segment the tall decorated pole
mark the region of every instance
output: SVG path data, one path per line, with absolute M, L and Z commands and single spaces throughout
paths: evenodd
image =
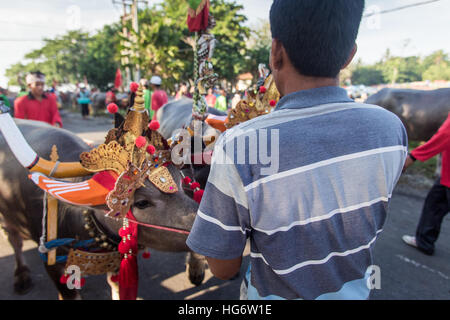
M 203 97 L 208 89 L 214 86 L 214 84 L 218 77 L 214 72 L 211 60 L 214 51 L 216 40 L 210 31 L 215 25 L 215 20 L 210 14 L 210 0 L 187 0 L 189 5 L 188 10 L 187 24 L 190 32 L 195 32 L 194 55 L 194 77 L 195 89 L 193 98 L 194 102 L 193 107 L 193 112 L 202 116 L 206 113 L 207 109 L 206 101 Z

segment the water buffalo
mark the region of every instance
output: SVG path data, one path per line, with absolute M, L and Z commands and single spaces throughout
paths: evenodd
M 27 177 L 28 171 L 21 166 L 11 152 L 2 135 L 0 133 L 0 221 L 8 235 L 8 239 L 14 249 L 16 261 L 14 284 L 15 291 L 19 293 L 26 293 L 32 285 L 29 270 L 22 255 L 22 239 L 31 239 L 38 243 L 41 235 L 41 223 L 43 212 L 43 192 Z M 198 207 L 197 203 L 180 191 L 170 195 L 162 193 L 147 180 L 145 186 L 138 189 L 135 194 L 132 211 L 137 220 L 144 223 L 156 225 L 163 225 L 185 230 L 190 230 Z M 59 151 L 60 161 L 65 162 L 78 161 L 80 153 L 90 149 L 81 139 L 68 131 L 51 127 L 44 123 L 26 120 L 15 120 L 19 128 L 30 145 L 40 156 L 48 159 L 52 145 L 56 145 Z M 58 219 L 58 238 L 76 238 L 80 240 L 92 238 L 84 227 L 85 223 L 82 211 L 90 210 L 94 218 L 110 239 L 115 239 L 119 229 L 122 225 L 121 221 L 105 217 L 104 210 L 97 208 L 88 208 L 78 207 L 59 202 Z M 163 251 L 179 252 L 190 251 L 185 243 L 187 235 L 139 226 L 138 244 L 144 247 L 148 247 Z M 46 270 L 56 286 L 61 299 L 75 299 L 80 298 L 79 292 L 75 290 L 69 290 L 67 286 L 60 283 L 59 279 L 63 273 L 64 264 L 56 264 L 52 266 L 45 265 Z M 203 257 L 191 254 L 189 261 L 188 271 L 191 282 L 198 285 L 202 282 L 206 265 Z M 173 166 L 168 166 L 175 180 L 179 182 L 179 190 L 182 190 L 180 172 Z M 58 249 L 57 255 L 68 254 L 62 250 Z M 118 293 L 113 291 L 113 298 Z
M 401 119 L 407 130 L 409 139 L 419 141 L 428 141 L 446 119 L 450 110 L 450 88 L 446 88 L 429 91 L 398 89 L 393 89 L 385 88 L 367 99 L 365 103 L 378 105 L 396 114 Z
M 193 100 L 189 98 L 184 97 L 178 100 L 172 101 L 166 104 L 157 111 L 156 117 L 160 124 L 160 127 L 159 131 L 166 139 L 170 138 L 175 130 L 182 128 L 185 124 L 190 122 L 192 118 L 192 112 Z M 220 133 L 220 132 L 209 126 L 205 124 L 203 127 L 203 136 L 212 136 Z M 216 115 L 226 115 L 226 113 L 213 108 L 208 107 L 207 112 Z
M 98 114 L 102 112 L 106 111 L 106 102 L 105 104 L 106 97 L 106 93 L 104 92 L 96 92 L 91 95 L 92 107 L 94 115 Z M 128 106 L 128 94 L 126 93 L 117 93 L 116 96 L 117 101 L 116 104 L 121 108 L 127 108 Z

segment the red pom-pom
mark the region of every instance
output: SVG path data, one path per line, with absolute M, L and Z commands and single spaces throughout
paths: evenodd
M 195 189 L 200 187 L 200 184 L 197 182 L 193 182 L 190 187 L 192 190 L 196 190 Z
M 114 276 L 110 276 L 112 277 L 110 278 L 112 282 L 113 282 L 117 283 L 119 280 L 119 275 L 112 275 Z
M 187 185 L 192 181 L 190 177 L 186 177 L 183 179 L 183 183 Z
M 119 109 L 117 105 L 114 103 L 110 103 L 109 105 L 108 103 L 107 109 L 109 113 L 113 114 L 117 113 Z
M 133 81 L 130 85 L 130 91 L 135 92 L 138 90 L 139 86 L 139 84 L 134 82 Z
M 273 107 L 276 106 L 277 102 L 274 100 L 270 100 L 269 104 L 271 104 L 269 105 Z
M 142 254 L 142 257 L 145 259 L 149 259 L 150 257 L 150 252 L 146 251 Z
M 147 142 L 145 137 L 141 136 L 139 136 L 135 141 L 135 145 L 139 148 L 141 148 L 145 146 Z
M 263 86 L 262 85 L 259 89 L 260 93 L 264 93 L 263 94 L 268 90 Z
M 61 284 L 66 284 L 68 279 L 69 275 L 63 274 L 60 278 L 60 280 L 59 280 Z
M 152 120 L 148 126 L 149 129 L 155 131 L 159 129 L 160 127 L 160 125 L 158 121 L 154 120 Z
M 151 155 L 152 155 L 156 152 L 156 148 L 152 145 L 148 145 L 146 151 Z
M 198 203 L 200 203 L 203 195 L 204 194 L 204 190 L 201 189 L 199 190 L 194 193 L 193 200 L 197 202 Z

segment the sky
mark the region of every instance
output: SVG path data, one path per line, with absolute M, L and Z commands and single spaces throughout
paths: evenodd
M 113 0 L 0 0 L 0 86 L 5 87 L 7 83 L 5 72 L 10 65 L 22 61 L 25 54 L 42 46 L 44 38 L 51 38 L 65 33 L 69 30 L 81 28 L 86 31 L 94 32 L 106 24 L 118 21 L 122 10 L 121 5 L 113 4 Z M 386 50 L 390 48 L 392 54 L 401 56 L 418 55 L 423 56 L 440 49 L 450 54 L 450 43 L 448 33 L 450 29 L 450 0 L 440 0 L 432 3 L 395 12 L 377 15 L 363 19 L 357 40 L 358 52 L 355 59 L 360 59 L 365 63 L 373 63 L 381 59 Z M 268 19 L 272 0 L 234 0 L 245 7 L 243 12 L 250 20 L 246 23 L 251 26 L 257 25 L 260 19 Z M 366 0 L 366 13 L 374 13 L 428 0 Z M 151 4 L 162 0 L 149 0 Z

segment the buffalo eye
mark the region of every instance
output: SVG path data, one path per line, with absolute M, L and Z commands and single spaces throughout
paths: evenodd
M 139 209 L 144 209 L 151 206 L 152 204 L 147 200 L 141 200 L 136 202 L 135 201 L 134 206 L 137 207 Z

